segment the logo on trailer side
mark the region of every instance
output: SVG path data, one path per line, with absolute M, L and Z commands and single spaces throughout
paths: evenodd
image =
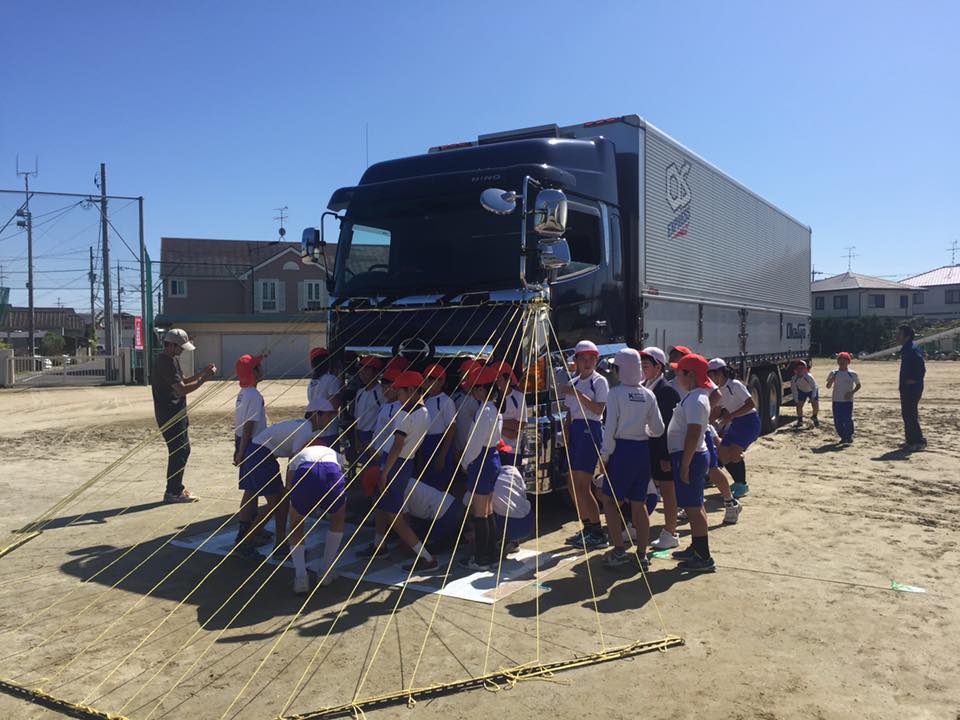
M 692 195 L 688 179 L 691 168 L 689 162 L 683 161 L 679 166 L 675 163 L 670 164 L 666 169 L 666 197 L 675 217 L 667 224 L 667 238 L 671 240 L 680 237 L 684 236 L 688 233 L 691 214 L 690 206 Z
M 798 323 L 795 325 L 789 321 L 786 325 L 786 337 L 789 339 L 805 339 L 807 335 L 806 323 Z

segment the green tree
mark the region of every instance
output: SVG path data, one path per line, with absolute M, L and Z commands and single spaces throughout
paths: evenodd
M 53 333 L 49 333 L 44 335 L 40 342 L 40 348 L 42 355 L 49 356 L 61 355 L 65 347 L 65 339 L 60 335 Z

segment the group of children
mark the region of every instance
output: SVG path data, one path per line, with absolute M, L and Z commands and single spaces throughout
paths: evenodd
M 854 396 L 862 387 L 857 373 L 849 369 L 852 358 L 849 352 L 842 352 L 837 355 L 838 368 L 828 373 L 826 380 L 826 387 L 832 390 L 832 407 L 835 428 L 840 440 L 840 445 L 849 445 L 853 443 L 854 430 L 853 409 Z M 791 392 L 795 401 L 797 417 L 796 426 L 799 430 L 803 425 L 803 416 L 805 404 L 809 401 L 812 409 L 811 421 L 815 427 L 819 427 L 819 388 L 805 361 L 796 362 L 791 380 Z

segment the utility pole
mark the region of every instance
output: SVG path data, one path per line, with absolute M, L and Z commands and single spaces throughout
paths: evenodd
M 139 233 L 140 253 L 139 262 L 140 280 L 141 324 L 143 336 L 142 364 L 143 376 L 143 385 L 147 384 L 151 369 L 151 362 L 153 317 L 147 318 L 148 311 L 147 294 L 152 291 L 147 285 L 147 270 L 146 266 L 147 258 L 144 229 L 143 198 L 141 195 L 138 199 L 139 219 Z
M 825 275 L 825 273 L 820 271 L 816 271 L 814 266 L 811 266 L 811 284 L 812 284 L 816 281 L 816 277 L 819 275 Z
M 38 173 L 38 164 L 35 158 L 35 169 L 31 171 L 20 171 L 17 156 L 17 175 L 24 178 L 26 199 L 23 208 L 16 213 L 24 219 L 17 222 L 18 227 L 25 227 L 27 232 L 28 276 L 27 282 L 28 298 L 28 331 L 29 353 L 31 357 L 36 354 L 36 333 L 34 303 L 33 262 L 32 229 L 32 215 L 29 209 L 30 192 L 29 187 L 29 178 L 32 174 L 35 178 Z
M 95 306 L 95 291 L 96 275 L 94 271 L 94 259 L 93 248 L 89 247 L 89 270 L 88 277 L 90 284 L 90 304 L 91 326 L 91 336 L 90 338 L 93 352 L 89 354 L 95 354 L 97 333 L 96 335 Z
M 106 170 L 105 163 L 100 163 L 99 187 L 101 192 L 101 198 L 100 202 L 102 246 L 103 288 L 104 294 L 103 301 L 104 311 L 105 351 L 108 356 L 116 354 L 116 347 L 113 336 L 113 310 L 109 268 L 110 268 L 109 255 Z
M 117 265 L 117 312 L 118 316 L 117 323 L 117 339 L 116 341 L 118 353 L 122 347 L 123 333 L 122 296 L 124 290 L 121 281 L 121 272 L 120 263 L 118 260 Z

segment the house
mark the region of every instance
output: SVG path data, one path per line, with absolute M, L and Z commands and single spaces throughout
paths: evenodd
M 811 286 L 813 306 L 813 317 L 829 317 L 852 318 L 870 316 L 908 318 L 916 314 L 915 307 L 923 304 L 924 288 L 851 272 L 815 281 Z
M 176 326 L 187 331 L 198 349 L 184 360 L 184 370 L 217 364 L 221 377 L 232 377 L 236 360 L 244 353 L 257 354 L 269 349 L 270 354 L 264 364 L 266 377 L 305 377 L 309 372 L 309 349 L 326 343 L 326 322 L 327 290 L 322 266 L 302 263 L 300 245 L 295 243 L 163 237 L 161 241 L 160 280 L 161 291 L 155 325 L 159 332 Z M 335 248 L 328 248 L 329 263 L 331 268 Z
M 955 319 L 960 318 L 960 265 L 950 265 L 941 267 L 931 271 L 904 279 L 902 283 L 910 286 L 926 288 L 927 292 L 922 300 L 923 305 L 917 307 L 916 314 L 932 319 Z
M 88 326 L 84 319 L 72 308 L 62 307 L 34 307 L 35 338 L 37 345 L 32 354 L 28 349 L 29 343 L 29 308 L 25 307 L 9 306 L 0 323 L 0 338 L 12 346 L 16 355 L 40 354 L 40 340 L 48 333 L 54 333 L 65 338 L 64 353 L 75 354 L 78 348 L 87 345 Z

